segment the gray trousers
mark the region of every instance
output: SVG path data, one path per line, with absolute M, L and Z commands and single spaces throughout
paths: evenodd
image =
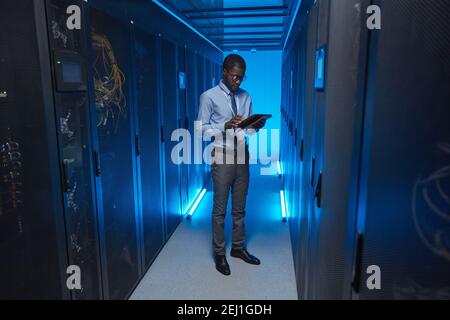
M 212 215 L 213 247 L 216 254 L 225 255 L 225 247 L 224 222 L 226 214 L 228 201 L 230 190 L 232 195 L 232 209 L 231 211 L 233 224 L 232 233 L 232 249 L 243 249 L 245 240 L 245 222 L 244 224 L 246 201 L 249 183 L 249 171 L 248 150 L 247 152 L 245 164 L 238 164 L 236 160 L 234 164 L 218 164 L 214 163 L 212 166 L 212 174 L 214 189 L 214 202 Z

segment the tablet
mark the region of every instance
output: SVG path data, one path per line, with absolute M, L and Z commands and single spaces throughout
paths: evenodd
M 269 119 L 273 116 L 272 115 L 266 114 L 255 114 L 240 122 L 237 127 L 243 129 L 250 127 L 257 122 L 262 119 Z

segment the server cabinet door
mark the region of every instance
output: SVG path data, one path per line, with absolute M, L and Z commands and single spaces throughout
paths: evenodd
M 144 246 L 143 251 L 145 267 L 149 267 L 162 247 L 164 240 L 164 231 L 163 210 L 161 186 L 161 165 L 160 158 L 161 154 L 160 129 L 158 101 L 157 41 L 156 37 L 138 28 L 134 28 L 134 63 L 133 61 L 135 79 L 136 119 L 138 130 L 136 137 L 136 152 L 138 156 L 140 171 L 142 218 L 142 225 Z
M 358 231 L 363 232 L 362 265 L 357 270 L 360 275 L 359 298 L 366 299 L 450 299 L 450 200 L 450 180 L 449 161 L 450 149 L 449 110 L 450 62 L 447 55 L 450 50 L 449 34 L 450 26 L 450 3 L 446 0 L 427 2 L 426 7 L 419 1 L 394 1 L 373 1 L 377 5 L 381 5 L 383 12 L 383 28 L 390 33 L 373 32 L 371 37 L 364 129 L 364 143 L 366 147 L 363 152 Z M 403 14 L 406 8 L 411 14 Z M 378 273 L 380 281 L 375 281 Z
M 178 106 L 179 108 L 178 112 L 179 116 L 178 121 L 178 128 L 183 129 L 187 129 L 188 125 L 187 121 L 186 80 L 186 49 L 183 47 L 177 47 L 178 57 L 178 101 Z M 181 211 L 184 215 L 189 206 L 189 196 L 188 198 L 189 191 L 188 189 L 189 185 L 188 180 L 188 164 L 184 163 L 179 165 L 180 181 Z M 185 154 L 180 154 L 180 156 L 185 156 Z M 187 147 L 191 148 L 191 144 Z
M 219 85 L 218 84 L 218 80 L 219 78 L 217 64 L 218 63 L 212 62 L 213 70 L 213 74 L 212 87 Z
M 204 78 L 205 91 L 206 91 L 212 88 L 213 72 L 213 65 L 212 61 L 206 58 L 205 59 L 205 80 Z M 210 179 L 210 172 L 211 166 L 205 163 L 203 169 L 204 167 L 204 180 L 203 185 L 207 184 Z M 205 142 L 204 147 L 208 146 L 208 142 Z
M 297 114 L 298 110 L 297 97 L 299 92 L 298 87 L 298 83 L 297 70 L 299 69 L 298 62 L 298 58 L 295 49 L 292 53 L 292 68 L 293 72 L 292 77 L 292 88 L 291 103 L 292 109 L 291 114 L 292 126 L 291 124 L 290 145 L 290 166 L 291 164 L 290 173 L 290 199 L 289 203 L 290 207 L 289 213 L 290 225 L 292 231 L 293 222 L 295 218 L 295 212 L 297 208 L 296 197 L 297 189 L 295 177 L 297 173 L 297 161 L 296 152 L 295 139 L 297 124 Z
M 110 7 L 99 1 L 90 1 L 91 60 L 90 64 L 92 68 L 91 72 L 95 95 L 93 95 L 92 112 L 96 129 L 94 133 L 96 145 L 94 150 L 96 169 L 96 174 L 99 178 L 97 191 L 99 206 L 100 233 L 104 268 L 105 297 L 112 299 L 122 299 L 127 297 L 139 278 L 139 264 L 138 253 L 135 182 L 134 175 L 134 132 L 132 126 L 132 109 L 129 86 L 130 81 L 129 58 L 130 51 L 129 28 L 128 21 L 106 14 L 103 10 Z M 125 12 L 123 3 L 118 1 L 117 5 L 122 8 L 121 12 Z
M 162 102 L 160 106 L 163 119 L 164 133 L 164 138 L 165 192 L 165 214 L 167 238 L 174 232 L 181 219 L 180 196 L 179 167 L 174 161 L 179 159 L 172 159 L 172 150 L 178 142 L 171 140 L 171 136 L 174 130 L 178 129 L 178 90 L 177 86 L 178 82 L 177 65 L 177 49 L 176 45 L 162 38 L 161 43 L 161 64 Z
M 287 69 L 287 60 L 285 56 L 283 60 L 282 83 L 282 93 L 281 110 L 282 114 L 281 131 L 281 139 L 283 142 L 280 147 L 280 164 L 283 175 L 284 175 L 284 169 L 285 155 L 286 143 L 284 143 L 286 140 L 286 120 L 285 122 L 286 116 L 286 111 L 287 89 L 286 80 L 288 72 Z
M 294 163 L 292 155 L 293 153 L 293 143 L 292 134 L 294 126 L 293 120 L 293 116 L 295 112 L 294 99 L 295 90 L 294 92 L 295 85 L 294 82 L 295 64 L 296 60 L 294 55 L 291 52 L 289 55 L 289 70 L 288 105 L 288 126 L 287 145 L 285 167 L 286 172 L 285 179 L 285 186 L 286 208 L 286 214 L 290 222 L 292 213 L 291 215 L 293 200 L 292 202 L 293 188 L 292 184 L 293 176 L 293 171 Z
M 91 134 L 89 122 L 89 103 L 87 87 L 68 92 L 61 90 L 61 82 L 65 80 L 58 77 L 58 65 L 62 64 L 64 69 L 72 64 L 72 68 L 86 69 L 84 59 L 87 55 L 85 46 L 84 29 L 71 31 L 66 28 L 67 12 L 68 7 L 75 4 L 82 8 L 83 1 L 47 0 L 47 15 L 50 45 L 55 83 L 54 84 L 55 112 L 58 131 L 58 139 L 63 177 L 64 207 L 65 212 L 66 230 L 68 237 L 68 255 L 70 265 L 75 265 L 79 267 L 82 275 L 81 280 L 81 289 L 72 290 L 73 298 L 78 299 L 101 299 L 101 283 L 97 225 L 97 216 L 93 182 Z M 80 61 L 79 65 L 74 64 L 74 61 Z
M 215 85 L 218 85 L 222 78 L 222 68 L 221 64 L 217 64 L 216 66 L 216 70 L 217 74 L 216 83 Z
M 213 69 L 212 61 L 208 59 L 205 59 L 205 76 L 206 74 L 205 82 L 206 80 L 205 87 L 205 91 L 210 89 L 211 88 L 212 88 Z
M 69 298 L 70 294 L 65 285 L 65 272 L 68 265 L 60 184 L 55 121 L 53 110 L 51 87 L 51 76 L 46 28 L 44 3 L 40 1 L 19 0 L 14 2 L 6 1 L 0 2 L 0 20 L 2 24 L 0 32 L 0 218 L 0 299 L 54 299 Z
M 358 170 L 358 160 L 352 163 L 352 157 L 359 160 L 360 128 L 358 113 L 362 113 L 362 107 L 358 100 L 363 91 L 366 60 L 357 57 L 365 57 L 367 43 L 363 40 L 355 41 L 369 32 L 364 24 L 360 24 L 361 18 L 359 14 L 351 9 L 359 5 L 362 9 L 368 6 L 369 1 L 354 0 L 342 2 L 328 1 L 320 2 L 319 31 L 319 48 L 323 47 L 327 37 L 325 67 L 326 71 L 324 92 L 319 92 L 318 103 L 319 118 L 325 118 L 325 127 L 319 122 L 318 137 L 324 136 L 317 143 L 319 164 L 323 162 L 323 177 L 322 190 L 316 189 L 322 195 L 317 194 L 314 205 L 321 201 L 319 235 L 317 255 L 318 274 L 316 280 L 315 299 L 350 299 L 351 280 L 355 215 L 351 209 L 352 197 L 358 193 L 351 185 L 357 183 L 352 173 Z M 324 102 L 326 106 L 326 115 L 323 111 Z M 316 177 L 320 177 L 320 171 L 316 171 Z M 331 32 L 326 36 L 328 27 Z
M 315 96 L 314 87 L 314 69 L 317 27 L 317 17 L 318 11 L 315 5 L 311 11 L 308 19 L 307 38 L 306 75 L 305 98 L 304 135 L 304 153 L 302 191 L 302 216 L 300 222 L 300 236 L 301 234 L 299 253 L 299 269 L 298 288 L 300 288 L 299 299 L 305 299 L 310 297 L 308 294 L 312 286 L 311 281 L 312 270 L 317 267 L 311 263 L 311 240 L 313 221 L 313 214 L 312 210 L 313 200 L 313 182 L 312 178 L 315 167 L 315 157 L 313 148 L 314 120 L 315 122 L 314 105 L 314 100 Z
M 189 117 L 189 131 L 191 135 L 194 146 L 192 149 L 192 159 L 202 159 L 201 148 L 194 148 L 196 145 L 201 146 L 201 136 L 199 139 L 199 144 L 194 144 L 195 132 L 194 122 L 197 121 L 199 102 L 198 89 L 198 81 L 197 58 L 195 53 L 189 49 L 187 50 L 186 77 L 187 106 Z M 196 197 L 201 190 L 202 185 L 199 182 L 199 164 L 192 163 L 189 167 L 189 203 L 194 203 Z
M 199 96 L 204 92 L 206 91 L 206 86 L 205 82 L 206 74 L 206 62 L 204 57 L 199 55 L 197 57 L 198 76 L 197 81 L 198 79 L 198 91 L 199 89 L 198 96 Z
M 296 90 L 296 99 L 297 115 L 295 120 L 297 124 L 294 140 L 296 143 L 294 155 L 296 163 L 294 179 L 294 208 L 292 213 L 291 230 L 291 238 L 295 268 L 298 268 L 299 222 L 301 214 L 302 192 L 301 180 L 303 169 L 302 160 L 300 156 L 302 145 L 303 118 L 304 100 L 303 101 L 304 93 L 304 62 L 305 58 L 303 45 L 304 41 L 301 35 L 305 35 L 303 30 L 299 37 L 297 44 L 293 53 L 298 60 L 297 68 L 295 73 L 296 81 L 295 92 Z
M 200 95 L 206 91 L 206 80 L 205 82 L 206 75 L 205 58 L 197 54 L 197 91 L 198 89 L 197 95 L 199 100 Z M 201 188 L 204 186 L 205 182 L 205 170 L 204 172 L 205 165 L 202 160 L 202 164 L 197 165 L 197 185 Z M 197 102 L 196 114 L 198 115 L 198 111 L 199 106 Z M 203 145 L 203 149 L 206 144 L 204 141 Z M 202 157 L 203 159 L 203 154 Z
M 327 237 L 332 232 L 337 230 L 337 227 L 330 232 L 321 234 L 322 213 L 321 206 L 321 194 L 323 175 L 323 146 L 325 122 L 327 107 L 327 103 L 328 87 L 324 85 L 324 89 L 316 89 L 314 85 L 314 117 L 312 146 L 315 162 L 311 172 L 312 188 L 311 199 L 310 197 L 312 211 L 311 220 L 312 231 L 311 236 L 311 250 L 310 263 L 316 267 L 312 267 L 310 299 L 319 299 L 324 298 L 337 299 L 341 298 L 342 292 L 336 293 L 339 289 L 336 286 L 332 287 L 329 282 L 322 280 L 325 276 L 327 266 L 320 264 L 322 260 L 325 264 L 331 248 L 324 245 L 325 240 L 330 241 L 332 246 L 337 244 Z M 310 48 L 314 50 L 314 76 L 319 72 L 317 65 L 317 51 L 323 48 L 327 52 L 328 32 L 329 0 L 321 0 L 314 5 L 317 9 L 317 39 L 314 48 Z M 324 68 L 328 67 L 325 54 Z M 349 5 L 347 8 L 353 7 Z M 323 240 L 322 244 L 319 240 Z M 332 168 L 326 168 L 327 170 Z

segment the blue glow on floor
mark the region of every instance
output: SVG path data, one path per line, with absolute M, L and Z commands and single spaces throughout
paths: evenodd
M 279 223 L 282 221 L 282 206 L 280 200 L 280 189 L 282 189 L 281 181 L 277 175 L 261 175 L 261 165 L 250 165 L 250 181 L 249 190 L 247 198 L 246 209 L 247 215 L 251 212 L 255 212 L 259 214 L 246 217 L 246 221 L 249 220 L 249 225 L 251 224 L 253 219 L 257 217 L 262 220 L 272 223 L 276 221 Z M 208 219 L 211 217 L 213 201 L 213 191 L 208 191 L 196 209 L 195 213 L 190 220 L 193 222 L 197 222 L 206 218 Z M 226 218 L 231 222 L 231 217 L 232 197 L 230 193 L 227 209 L 227 214 Z
M 274 300 L 297 299 L 295 273 L 288 225 L 281 222 L 281 208 L 279 191 L 281 187 L 281 180 L 276 175 L 260 176 L 260 166 L 251 165 L 250 182 L 246 208 L 246 245 L 251 253 L 262 260 L 261 266 L 253 266 L 232 257 L 228 258 L 231 270 L 231 276 L 225 277 L 216 271 L 213 259 L 212 244 L 211 217 L 213 202 L 213 191 L 206 192 L 191 220 L 186 220 L 182 222 L 150 268 L 130 299 L 146 299 L 207 300 L 212 299 L 229 300 Z M 226 253 L 228 257 L 231 246 L 232 236 L 232 222 L 229 205 L 225 221 Z

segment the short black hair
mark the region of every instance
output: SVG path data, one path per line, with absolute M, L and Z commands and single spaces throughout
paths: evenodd
M 236 54 L 229 54 L 224 60 L 223 65 L 223 69 L 229 70 L 233 68 L 234 66 L 239 65 L 242 69 L 246 70 L 246 65 L 245 61 L 240 55 Z

